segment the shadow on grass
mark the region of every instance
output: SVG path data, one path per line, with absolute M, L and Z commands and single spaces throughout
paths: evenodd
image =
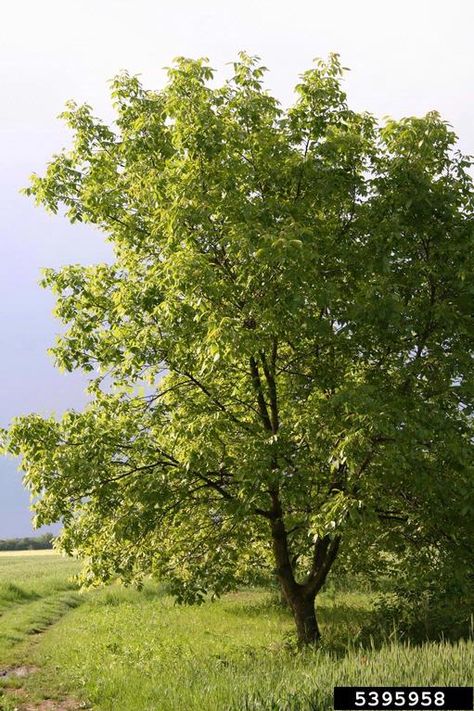
M 148 584 L 140 589 L 136 587 L 122 585 L 119 583 L 115 583 L 106 588 L 97 590 L 97 597 L 94 602 L 95 605 L 102 606 L 108 606 L 113 607 L 134 602 L 141 597 L 147 600 L 156 600 L 164 597 L 168 592 L 165 585 L 157 584 Z
M 379 639 L 374 638 L 372 626 L 374 612 L 371 597 L 363 594 L 351 595 L 343 593 L 340 600 L 335 597 L 328 599 L 323 596 L 316 603 L 316 613 L 322 635 L 321 646 L 327 651 L 339 657 L 344 655 L 355 646 L 359 648 L 372 648 L 380 646 L 387 641 L 387 635 L 380 635 Z M 269 593 L 256 600 L 249 599 L 241 601 L 236 601 L 225 609 L 225 614 L 242 619 L 256 619 L 263 616 L 276 618 L 293 626 L 293 618 L 290 608 L 280 602 L 278 594 Z M 295 635 L 291 632 L 284 635 L 284 646 L 288 649 L 297 648 Z
M 316 602 L 316 614 L 321 633 L 320 648 L 337 658 L 342 658 L 356 650 L 363 651 L 379 649 L 386 644 L 399 641 L 408 642 L 416 646 L 423 644 L 424 640 L 419 639 L 415 636 L 404 635 L 396 630 L 393 620 L 382 621 L 374 605 L 376 595 L 364 593 L 347 593 L 343 592 L 339 595 L 322 595 Z M 256 619 L 263 616 L 271 616 L 290 624 L 293 630 L 293 619 L 290 609 L 280 602 L 278 595 L 269 593 L 256 600 L 249 599 L 235 602 L 226 608 L 225 613 L 237 618 Z M 288 650 L 298 650 L 295 633 L 292 631 L 285 634 L 283 646 Z
M 9 604 L 13 603 L 20 604 L 24 602 L 28 602 L 39 599 L 42 596 L 38 593 L 33 591 L 27 591 L 13 583 L 0 584 L 0 608 L 4 602 Z
M 288 608 L 281 604 L 273 594 L 267 594 L 260 599 L 256 600 L 251 600 L 239 601 L 226 608 L 226 614 L 238 617 L 243 617 L 253 619 L 261 617 L 263 615 L 274 615 L 285 618 L 291 619 L 291 613 Z
M 388 640 L 385 634 L 375 636 L 372 623 L 374 613 L 369 604 L 365 607 L 355 606 L 349 601 L 343 601 L 335 603 L 328 603 L 321 601 L 317 606 L 317 616 L 322 636 L 322 646 L 328 651 L 339 657 L 344 656 L 348 650 L 357 647 L 362 649 L 378 647 Z

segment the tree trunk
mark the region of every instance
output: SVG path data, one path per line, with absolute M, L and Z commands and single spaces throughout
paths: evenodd
M 287 535 L 282 519 L 278 518 L 272 521 L 272 529 L 275 560 L 277 564 L 276 572 L 280 585 L 282 597 L 284 597 L 292 611 L 295 620 L 298 642 L 300 646 L 316 643 L 320 637 L 315 611 L 315 604 L 316 588 L 307 590 L 295 581 L 292 564 L 288 554 Z
M 296 595 L 292 600 L 291 605 L 296 625 L 298 642 L 299 646 L 304 646 L 314 644 L 320 639 L 320 633 L 317 622 L 315 608 L 315 596 L 307 597 L 303 595 Z
M 335 559 L 339 548 L 339 535 L 332 539 L 327 535 L 315 541 L 312 568 L 304 584 L 297 582 L 294 572 L 295 558 L 290 557 L 288 537 L 283 518 L 283 514 L 277 490 L 273 490 L 272 495 L 272 509 L 269 516 L 271 528 L 274 557 L 276 565 L 275 573 L 280 585 L 281 591 L 291 608 L 295 620 L 298 642 L 300 646 L 316 643 L 321 638 L 316 618 L 315 607 L 316 594 L 320 590 Z

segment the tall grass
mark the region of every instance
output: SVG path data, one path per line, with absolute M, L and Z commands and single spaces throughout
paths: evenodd
M 299 652 L 295 649 L 293 623 L 287 611 L 278 606 L 267 590 L 242 591 L 196 607 L 178 607 L 159 585 L 147 584 L 142 592 L 112 587 L 80 595 L 69 578 L 77 569 L 77 563 L 53 555 L 0 556 L 0 668 L 16 660 L 41 668 L 25 680 L 0 683 L 23 685 L 31 700 L 51 696 L 75 698 L 100 711 L 330 711 L 334 685 L 471 685 L 474 666 L 473 642 L 426 644 L 415 647 L 392 638 L 374 641 L 362 634 L 372 614 L 374 596 L 370 591 L 358 592 L 330 590 L 321 597 L 318 610 L 324 641 L 319 649 Z M 0 709 L 13 709 L 16 703 L 11 695 L 0 698 Z M 73 610 L 80 598 L 82 604 Z
M 207 602 L 198 608 L 179 607 L 158 589 L 150 586 L 142 593 L 110 589 L 91 596 L 83 606 L 70 614 L 44 636 L 34 655 L 36 663 L 46 665 L 40 682 L 45 686 L 51 683 L 49 670 L 55 669 L 63 690 L 71 689 L 92 703 L 94 709 L 105 711 L 229 711 L 255 710 L 322 711 L 332 709 L 333 686 L 354 684 L 371 685 L 457 685 L 470 683 L 474 660 L 473 643 L 431 644 L 415 647 L 392 640 L 379 647 L 363 644 L 359 634 L 371 606 L 369 596 L 346 593 L 337 601 L 323 598 L 320 604 L 321 627 L 326 640 L 321 649 L 297 653 L 293 644 L 293 624 L 287 613 L 273 604 L 265 591 L 240 592 L 213 603 Z M 342 643 L 348 646 L 342 654 Z

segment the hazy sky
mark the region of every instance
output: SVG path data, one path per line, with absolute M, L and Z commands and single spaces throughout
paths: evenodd
M 220 0 L 41 0 L 3 1 L 0 16 L 0 394 L 0 426 L 6 426 L 13 416 L 33 411 L 46 413 L 82 406 L 84 381 L 79 375 L 59 375 L 46 352 L 59 328 L 51 316 L 52 297 L 37 286 L 41 267 L 77 262 L 90 263 L 107 259 L 109 252 L 100 234 L 82 226 L 71 226 L 61 218 L 48 216 L 18 192 L 33 171 L 41 172 L 49 157 L 67 143 L 69 137 L 56 117 L 69 97 L 92 104 L 98 116 L 111 117 L 107 81 L 122 69 L 141 74 L 146 87 L 157 88 L 163 83 L 163 69 L 176 55 L 207 56 L 215 68 L 222 71 L 241 49 L 260 56 L 268 68 L 267 83 L 272 92 L 287 104 L 299 73 L 309 67 L 313 58 L 339 51 L 344 65 L 352 68 L 345 82 L 352 108 L 369 110 L 379 116 L 422 114 L 435 107 L 455 128 L 463 151 L 474 154 L 474 103 L 471 86 L 474 67 L 474 2 L 470 0 L 398 0 L 397 4 L 373 0 L 306 1 L 246 0 L 230 4 Z M 14 461 L 0 460 L 0 538 L 31 533 L 27 494 L 23 491 Z

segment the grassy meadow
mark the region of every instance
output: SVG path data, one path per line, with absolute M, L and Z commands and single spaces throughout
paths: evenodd
M 0 673 L 21 664 L 31 671 L 23 677 L 0 677 L 0 709 L 21 711 L 89 708 L 101 711 L 325 711 L 331 709 L 334 685 L 472 685 L 474 643 L 428 643 L 417 647 L 398 642 L 395 636 L 377 644 L 361 635 L 369 619 L 374 596 L 359 592 L 324 593 L 320 600 L 319 612 L 324 642 L 318 650 L 295 652 L 292 620 L 266 589 L 245 590 L 197 607 L 180 607 L 157 585 L 149 584 L 140 592 L 114 586 L 81 594 L 70 579 L 79 565 L 52 553 L 36 552 L 29 554 L 0 554 Z

